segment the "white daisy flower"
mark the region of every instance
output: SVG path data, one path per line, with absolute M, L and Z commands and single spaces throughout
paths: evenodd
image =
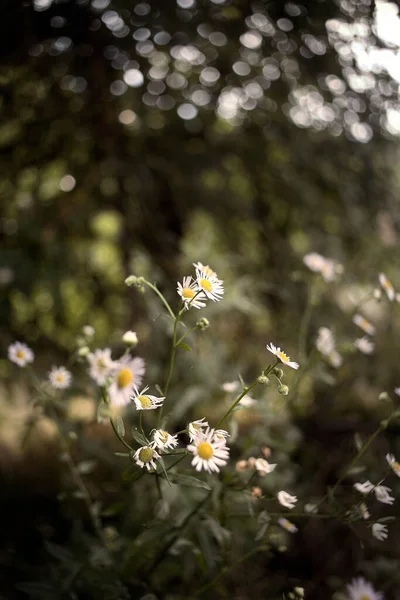
M 156 446 L 159 450 L 173 449 L 179 444 L 177 435 L 171 435 L 165 430 L 158 429 L 154 431 L 153 435 L 153 439 Z
M 395 499 L 394 497 L 390 496 L 391 489 L 387 486 L 381 485 L 379 485 L 375 487 L 374 492 L 376 497 L 379 502 L 390 505 L 394 503 Z
M 107 348 L 105 349 L 97 349 L 93 352 L 87 355 L 87 359 L 90 367 L 89 372 L 90 377 L 100 386 L 105 385 L 107 378 L 112 374 L 112 370 L 115 366 L 115 362 L 111 359 L 111 349 Z
M 224 293 L 223 281 L 211 276 L 207 275 L 204 271 L 196 270 L 196 277 L 197 289 L 203 292 L 207 297 L 215 302 L 221 300 Z
M 135 387 L 134 389 L 134 393 L 131 399 L 134 401 L 137 410 L 153 410 L 159 408 L 162 404 L 166 397 L 157 397 L 146 393 L 150 386 L 147 386 L 140 391 Z
M 283 363 L 288 366 L 292 368 L 297 369 L 299 368 L 299 364 L 296 362 L 290 361 L 290 359 L 279 347 L 275 347 L 274 344 L 271 343 L 265 347 Z
M 394 389 L 394 393 L 399 396 L 400 396 L 400 387 L 397 387 Z
M 380 541 L 382 541 L 388 537 L 388 533 L 387 526 L 383 524 L 379 523 L 375 523 L 372 527 L 372 533 L 374 537 Z
M 204 265 L 200 262 L 196 262 L 198 263 L 193 263 L 193 267 L 194 266 L 196 271 L 198 271 L 203 272 L 206 276 L 214 278 L 218 279 L 217 278 L 217 273 L 211 269 L 208 265 Z
M 122 340 L 127 346 L 134 347 L 138 344 L 138 338 L 136 332 L 129 330 L 124 333 L 122 337 Z
M 20 367 L 25 367 L 28 363 L 32 363 L 34 360 L 34 353 L 25 343 L 15 342 L 8 347 L 8 359 L 12 362 L 16 364 Z
M 400 465 L 396 460 L 393 454 L 387 454 L 386 457 L 386 459 L 392 469 L 397 476 L 400 477 Z
M 254 466 L 260 476 L 264 476 L 270 473 L 275 470 L 277 464 L 272 464 L 270 463 L 266 460 L 262 458 L 259 458 L 255 460 Z
M 364 332 L 371 336 L 375 334 L 376 330 L 375 326 L 372 324 L 366 319 L 361 315 L 357 313 L 353 316 L 352 320 L 354 324 L 361 328 Z
M 222 388 L 225 392 L 230 393 L 232 393 L 236 391 L 240 388 L 240 382 L 238 381 L 234 381 L 232 382 L 226 382 L 222 384 Z
M 149 471 L 152 469 L 156 470 L 156 465 L 155 461 L 159 459 L 160 456 L 155 449 L 155 445 L 153 441 L 149 446 L 144 446 L 138 449 L 135 453 L 133 457 L 137 465 L 142 468 L 146 467 Z
M 388 279 L 384 273 L 380 273 L 379 276 L 379 280 L 380 284 L 387 295 L 390 301 L 394 300 L 396 295 L 395 292 L 394 288 L 392 284 Z
M 182 285 L 179 281 L 178 284 L 177 291 L 183 302 L 186 309 L 193 307 L 197 309 L 203 309 L 207 304 L 203 301 L 207 298 L 204 293 L 198 290 L 197 282 L 193 281 L 191 275 L 183 278 Z
M 370 492 L 374 489 L 375 485 L 368 480 L 366 482 L 362 483 L 355 483 L 353 486 L 356 490 L 364 494 L 368 494 Z
M 278 492 L 277 497 L 278 500 L 281 505 L 286 507 L 290 509 L 294 508 L 295 504 L 297 501 L 297 497 L 293 496 L 282 490 L 282 491 Z
M 315 252 L 313 252 L 304 256 L 303 259 L 304 264 L 312 271 L 315 272 L 321 272 L 324 266 L 326 259 L 321 255 Z
M 200 432 L 194 440 L 194 443 L 187 446 L 188 451 L 193 453 L 194 457 L 191 464 L 195 467 L 197 471 L 205 470 L 211 473 L 220 471 L 220 467 L 227 464 L 229 456 L 229 449 L 226 445 L 225 439 L 221 439 L 217 440 L 215 437 L 215 430 L 208 428 L 205 432 Z
M 375 591 L 372 585 L 363 578 L 360 577 L 352 580 L 351 583 L 347 585 L 347 589 L 349 600 L 384 600 L 382 593 Z
M 57 389 L 66 389 L 70 387 L 72 376 L 70 372 L 66 368 L 62 366 L 58 367 L 53 366 L 49 374 L 49 379 L 52 386 Z
M 298 528 L 286 518 L 282 517 L 283 518 L 279 518 L 278 521 L 279 525 L 287 531 L 291 533 L 296 533 L 298 530 Z
M 188 424 L 188 428 L 187 426 L 190 442 L 193 442 L 202 431 L 204 429 L 208 429 L 209 425 L 207 421 L 206 422 L 204 417 L 202 419 L 194 421 Z
M 137 388 L 142 382 L 143 376 L 145 372 L 145 363 L 143 359 L 138 357 L 132 359 L 129 355 L 121 359 L 118 363 L 108 390 L 111 405 L 116 406 L 126 406 L 131 400 L 132 394 L 137 392 Z
M 220 440 L 221 439 L 226 440 L 230 435 L 226 430 L 220 429 L 216 429 L 218 430 L 215 430 L 214 436 L 216 440 Z
M 367 506 L 365 503 L 361 503 L 359 509 L 360 507 L 360 512 L 363 519 L 366 520 L 370 518 L 370 514 Z
M 335 342 L 334 337 L 332 332 L 329 328 L 325 327 L 320 327 L 318 331 L 318 336 L 316 340 L 316 348 L 322 355 L 327 356 L 334 352 L 335 348 Z
M 375 344 L 366 336 L 363 337 L 358 339 L 354 342 L 355 347 L 363 353 L 369 355 L 373 353 L 375 348 Z
M 342 366 L 343 362 L 343 357 L 336 351 L 335 351 L 330 354 L 329 359 L 330 364 L 335 368 L 339 368 Z

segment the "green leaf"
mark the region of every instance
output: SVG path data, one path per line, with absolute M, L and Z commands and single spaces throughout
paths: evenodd
M 238 373 L 238 377 L 242 386 L 242 389 L 245 390 L 247 386 L 246 385 L 240 373 Z
M 99 404 L 97 411 L 97 421 L 100 423 L 106 422 L 110 420 L 111 414 L 111 410 L 109 406 L 103 401 Z
M 189 352 L 192 352 L 192 348 L 187 344 L 185 343 L 181 343 L 176 347 L 181 348 Z
M 124 457 L 124 458 L 129 457 L 129 453 L 119 452 L 115 452 L 114 454 L 115 456 Z
M 125 428 L 123 420 L 121 416 L 118 416 L 116 422 L 116 428 L 119 435 L 123 438 L 125 435 Z
M 141 445 L 139 446 L 146 446 L 149 444 L 148 443 L 141 433 L 139 433 L 137 429 L 133 427 L 132 426 L 131 431 L 132 436 L 137 443 Z
M 163 471 L 164 476 L 170 486 L 171 486 L 171 483 L 167 472 L 165 466 L 165 464 L 162 458 L 159 459 L 159 464 L 160 464 Z
M 49 554 L 61 562 L 67 564 L 71 565 L 75 565 L 76 563 L 75 557 L 69 551 L 62 547 L 53 543 L 46 541 L 45 544 L 45 548 Z
M 195 477 L 178 473 L 169 473 L 169 480 L 173 483 L 180 485 L 185 486 L 195 487 L 205 489 L 209 491 L 211 490 L 210 486 L 205 482 Z
M 164 396 L 164 394 L 161 388 L 158 384 L 155 384 L 155 388 L 160 395 L 160 396 Z

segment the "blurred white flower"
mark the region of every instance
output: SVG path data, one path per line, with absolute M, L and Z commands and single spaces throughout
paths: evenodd
M 329 328 L 325 327 L 320 327 L 318 331 L 318 335 L 316 341 L 316 347 L 319 352 L 325 356 L 330 355 L 335 349 L 335 342 L 334 337 L 332 332 Z
M 89 370 L 89 374 L 92 379 L 100 386 L 104 385 L 107 379 L 111 374 L 115 364 L 111 357 L 111 350 L 108 348 L 104 349 L 96 349 L 94 352 L 87 354 L 87 359 L 90 366 Z
M 153 439 L 156 446 L 159 450 L 172 449 L 174 448 L 179 444 L 177 435 L 171 435 L 165 430 L 158 429 L 154 431 L 153 435 Z
M 361 515 L 364 520 L 366 520 L 370 518 L 370 514 L 367 506 L 365 503 L 361 503 L 359 508 L 360 508 Z
M 394 389 L 394 393 L 399 396 L 400 396 L 400 387 L 397 387 Z
M 351 583 L 347 585 L 347 589 L 349 600 L 383 600 L 383 594 L 375 591 L 371 584 L 364 579 L 360 577 L 352 580 Z
M 188 424 L 188 432 L 190 441 L 193 442 L 197 436 L 201 433 L 203 429 L 208 429 L 209 425 L 207 421 L 206 422 L 204 417 L 202 419 L 194 421 Z
M 246 407 L 251 407 L 256 405 L 257 403 L 257 401 L 246 394 L 239 402 L 239 405 Z
M 380 541 L 382 541 L 388 537 L 388 535 L 387 526 L 383 524 L 379 523 L 375 523 L 372 527 L 372 533 L 374 537 Z
M 66 389 L 70 387 L 72 376 L 70 372 L 66 368 L 62 366 L 58 367 L 53 366 L 49 374 L 49 380 L 52 386 L 57 389 Z
M 137 465 L 142 468 L 146 467 L 149 471 L 152 469 L 156 470 L 156 465 L 155 461 L 159 459 L 160 456 L 155 449 L 155 445 L 153 441 L 149 446 L 144 446 L 138 449 L 135 453 L 133 457 Z
M 87 338 L 91 338 L 93 337 L 95 333 L 95 330 L 92 326 L 88 325 L 87 325 L 82 328 L 83 335 L 84 334 Z
M 143 359 L 138 357 L 133 359 L 129 356 L 125 356 L 120 359 L 117 364 L 116 370 L 113 375 L 113 379 L 108 389 L 111 405 L 116 406 L 124 406 L 130 403 L 132 395 L 142 383 L 143 376 L 145 372 L 145 363 Z
M 361 328 L 366 333 L 371 336 L 375 334 L 376 330 L 375 326 L 373 325 L 366 319 L 361 315 L 357 313 L 357 314 L 354 315 L 352 320 L 354 324 Z
M 16 364 L 20 367 L 25 367 L 28 363 L 32 363 L 34 360 L 34 353 L 25 343 L 15 342 L 8 347 L 8 359 L 12 362 Z
M 238 381 L 235 381 L 231 382 L 226 382 L 222 384 L 222 388 L 225 392 L 232 393 L 238 390 L 240 386 L 240 382 Z
M 396 460 L 393 454 L 387 454 L 386 457 L 386 459 L 392 469 L 397 476 L 400 477 L 400 465 Z
M 383 289 L 386 293 L 390 301 L 393 301 L 395 298 L 395 291 L 393 286 L 384 273 L 380 273 L 379 276 L 379 282 Z
M 135 347 L 138 343 L 138 338 L 136 332 L 129 330 L 124 333 L 122 337 L 122 341 L 127 345 L 131 347 Z
M 297 497 L 293 496 L 286 492 L 282 490 L 282 491 L 278 492 L 277 497 L 278 500 L 281 505 L 286 507 L 290 509 L 294 508 L 295 504 L 297 501 Z
M 362 483 L 355 483 L 353 486 L 356 490 L 364 494 L 368 494 L 370 491 L 374 489 L 375 485 L 368 480 L 366 482 Z
M 390 496 L 391 488 L 381 485 L 379 485 L 375 487 L 374 492 L 376 497 L 379 502 L 390 505 L 394 503 L 395 499 L 394 497 Z
M 229 457 L 229 449 L 226 445 L 225 439 L 216 439 L 214 433 L 215 433 L 213 429 L 208 428 L 205 432 L 202 431 L 197 435 L 192 444 L 188 445 L 187 448 L 189 452 L 193 453 L 194 457 L 191 464 L 195 467 L 197 471 L 205 470 L 210 473 L 215 472 L 219 472 L 221 466 L 226 465 Z
M 226 439 L 231 436 L 230 435 L 226 430 L 221 429 L 217 429 L 216 431 L 215 429 L 214 435 L 217 440 L 220 439 Z
M 150 386 L 147 386 L 140 391 L 135 387 L 134 389 L 134 393 L 131 399 L 135 404 L 137 410 L 154 410 L 160 407 L 165 399 L 165 397 L 157 397 L 146 393 Z
M 292 523 L 287 519 L 282 517 L 283 518 L 279 518 L 278 521 L 279 525 L 287 531 L 291 533 L 296 533 L 298 530 L 298 528 Z
M 192 281 L 192 276 L 188 276 L 183 278 L 182 285 L 179 281 L 178 284 L 177 291 L 182 300 L 184 304 L 185 308 L 189 310 L 192 307 L 198 309 L 204 308 L 207 304 L 203 301 L 207 299 L 203 292 L 199 292 L 198 287 L 195 281 Z
M 303 261 L 308 268 L 314 272 L 318 272 L 322 274 L 323 277 L 326 282 L 331 282 L 335 280 L 337 274 L 341 274 L 343 271 L 343 266 L 337 263 L 331 259 L 326 258 L 319 254 L 315 252 L 308 254 L 304 256 Z
M 342 366 L 343 362 L 343 357 L 336 351 L 335 351 L 330 354 L 329 359 L 330 364 L 335 368 L 339 368 Z
M 366 336 L 363 337 L 355 340 L 354 344 L 356 348 L 362 352 L 363 353 L 369 355 L 373 353 L 375 348 L 375 344 Z
M 299 364 L 296 362 L 290 361 L 290 359 L 279 347 L 275 347 L 275 345 L 271 343 L 266 346 L 266 348 L 274 355 L 284 364 L 292 368 L 297 369 L 299 368 Z
M 270 473 L 275 470 L 277 464 L 272 464 L 270 463 L 266 460 L 262 458 L 259 458 L 255 460 L 254 466 L 260 476 L 264 476 Z

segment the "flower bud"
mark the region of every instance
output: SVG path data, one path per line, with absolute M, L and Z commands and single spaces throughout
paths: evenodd
M 89 354 L 90 350 L 88 346 L 82 346 L 78 351 L 78 356 L 82 357 L 86 357 Z
M 134 286 L 139 288 L 143 288 L 144 281 L 145 281 L 143 277 L 139 277 L 132 275 L 125 279 L 125 284 L 129 287 L 130 287 Z
M 247 462 L 248 466 L 248 467 L 253 468 L 255 467 L 256 459 L 255 457 L 250 457 Z
M 383 393 L 379 394 L 379 400 L 383 401 L 387 401 L 390 400 L 390 397 L 387 392 L 381 392 Z
M 242 473 L 240 472 L 244 472 L 247 468 L 247 461 L 245 460 L 241 460 L 237 462 L 235 467 L 237 472 Z
M 138 338 L 136 332 L 129 330 L 124 333 L 122 337 L 122 341 L 128 346 L 130 347 L 134 347 L 136 346 L 138 342 Z
M 261 385 L 268 385 L 270 381 L 268 377 L 264 375 L 260 375 L 257 379 L 257 383 Z
M 281 379 L 283 376 L 284 375 L 283 370 L 278 367 L 274 367 L 272 371 L 272 375 L 273 374 L 279 379 Z
M 208 319 L 203 317 L 196 323 L 196 327 L 201 330 L 203 331 L 207 329 L 210 325 Z
M 258 498 L 262 497 L 262 490 L 260 487 L 256 486 L 254 487 L 252 487 L 251 492 L 252 497 L 254 498 Z
M 289 387 L 285 385 L 281 384 L 278 387 L 278 392 L 282 395 L 288 395 L 289 391 Z
M 380 289 L 379 288 L 375 288 L 377 289 L 374 289 L 373 296 L 376 300 L 380 300 L 382 296 L 382 293 Z
M 93 337 L 95 333 L 95 330 L 92 326 L 88 325 L 87 325 L 82 328 L 82 330 L 83 334 L 87 337 L 85 338 L 91 338 Z

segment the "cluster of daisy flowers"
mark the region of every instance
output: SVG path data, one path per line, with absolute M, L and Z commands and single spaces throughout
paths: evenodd
M 26 344 L 16 341 L 8 347 L 8 359 L 19 367 L 24 368 L 33 363 L 35 358 L 34 353 Z M 48 380 L 52 387 L 56 389 L 63 390 L 70 387 L 72 380 L 72 374 L 63 366 L 58 367 L 54 366 L 48 374 Z
M 218 301 L 222 299 L 224 291 L 223 281 L 218 278 L 216 273 L 207 265 L 198 262 L 192 264 L 195 268 L 195 277 L 187 276 L 183 278 L 182 283 L 178 282 L 177 289 L 178 294 L 181 298 L 184 307 L 188 310 L 191 308 L 201 309 L 205 307 L 207 300 Z

